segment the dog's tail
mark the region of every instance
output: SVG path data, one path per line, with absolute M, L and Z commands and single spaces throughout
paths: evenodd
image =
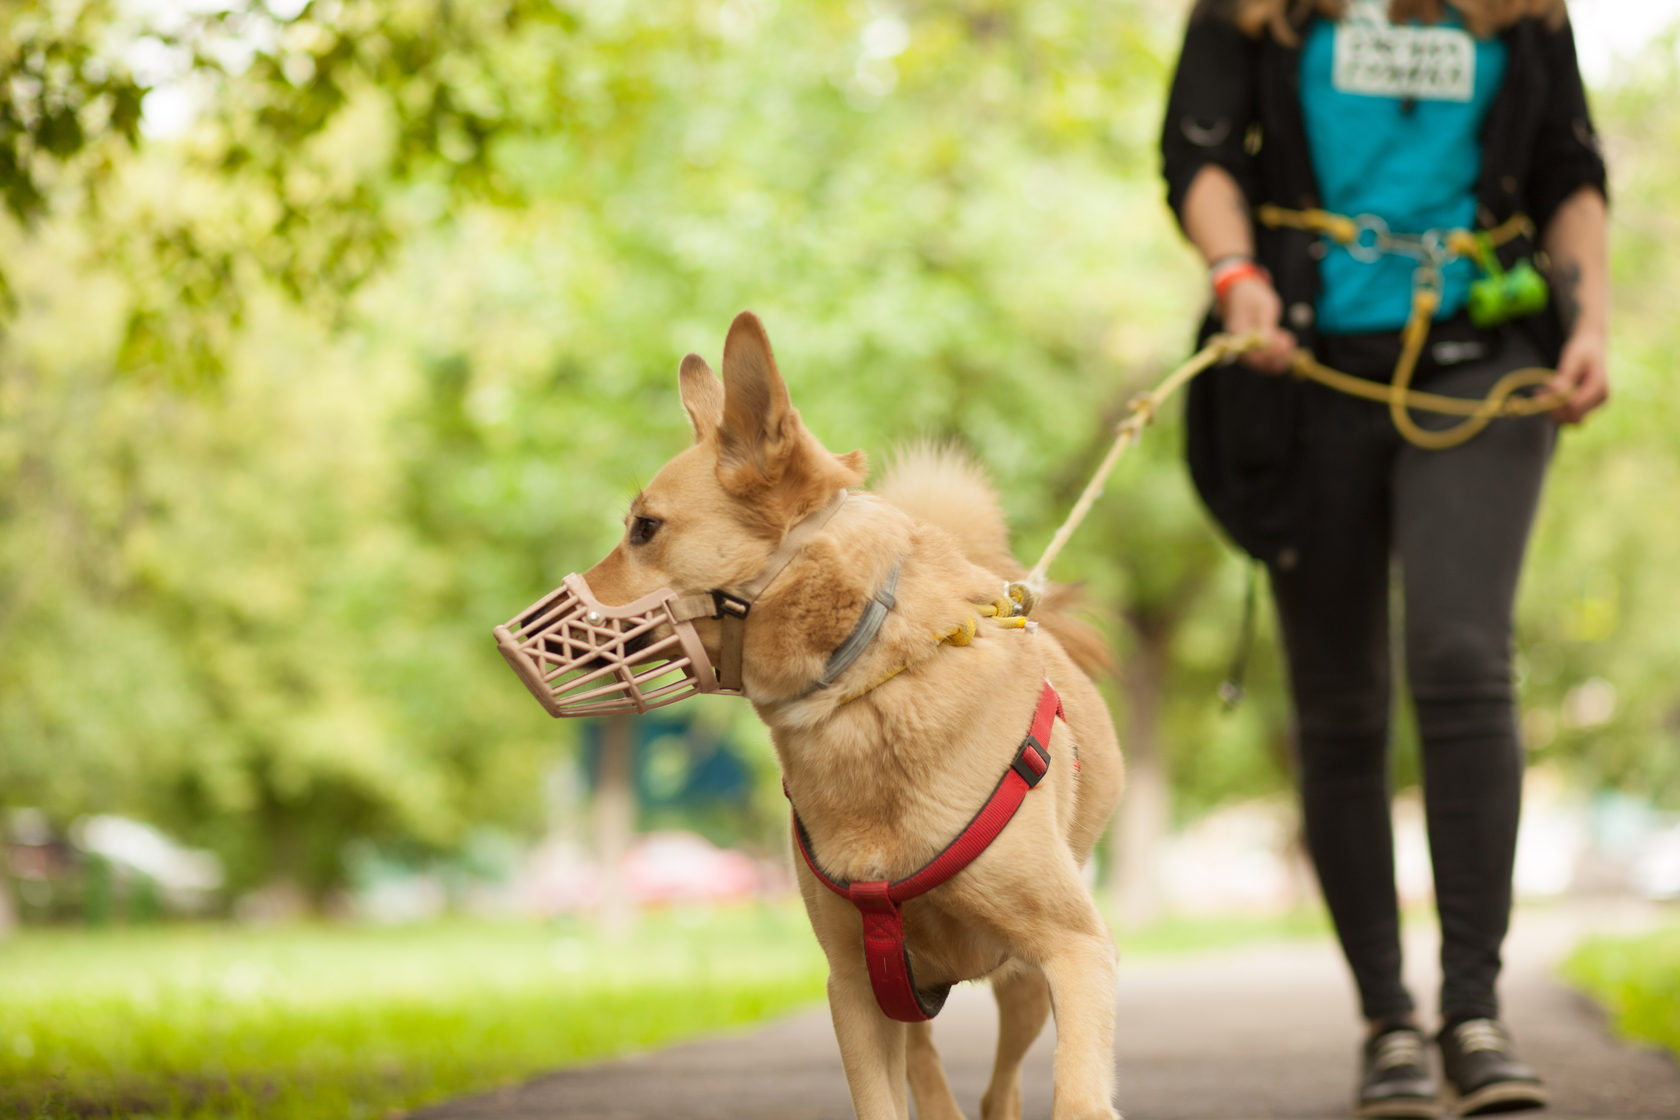
M 955 536 L 965 556 L 973 563 L 996 573 L 1005 581 L 1020 579 L 1027 573 L 1011 553 L 1007 524 L 997 494 L 981 466 L 954 445 L 923 441 L 898 450 L 874 492 L 916 519 L 936 525 Z M 1083 671 L 1094 677 L 1111 669 L 1112 659 L 1108 644 L 1099 630 L 1077 614 L 1084 605 L 1082 591 L 1076 586 L 1050 585 L 1032 616 L 1051 633 Z
M 1004 579 L 1015 579 L 1024 573 L 1010 551 L 1007 525 L 995 490 L 982 469 L 969 455 L 954 445 L 921 440 L 897 450 L 874 491 L 915 519 L 937 525 L 956 538 L 965 557 L 980 567 L 999 573 Z
M 1083 589 L 1080 585 L 1050 584 L 1032 614 L 1057 640 L 1077 666 L 1088 676 L 1095 678 L 1110 672 L 1114 666 L 1110 644 L 1099 629 L 1085 616 L 1091 612 Z

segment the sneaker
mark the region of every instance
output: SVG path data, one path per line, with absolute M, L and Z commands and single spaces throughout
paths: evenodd
M 1516 1058 L 1507 1030 L 1496 1019 L 1479 1018 L 1464 1021 L 1442 1031 L 1438 1039 L 1442 1054 L 1444 1075 L 1457 1097 L 1456 1110 L 1460 1116 L 1474 1116 L 1541 1108 L 1547 1101 L 1546 1091 L 1535 1072 Z
M 1428 1068 L 1427 1050 L 1422 1034 L 1414 1026 L 1391 1027 L 1371 1037 L 1363 1044 L 1356 1116 L 1363 1118 L 1433 1118 L 1439 1115 L 1437 1086 Z

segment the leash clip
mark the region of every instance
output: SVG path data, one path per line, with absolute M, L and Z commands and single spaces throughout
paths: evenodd
M 1029 574 L 1028 579 L 1013 581 L 1007 584 L 1005 590 L 1006 597 L 1012 605 L 1011 617 L 1020 617 L 1028 615 L 1039 604 L 1040 592 L 1035 584 L 1037 573 Z

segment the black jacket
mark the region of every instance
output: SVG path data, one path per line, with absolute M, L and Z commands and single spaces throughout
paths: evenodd
M 1300 49 L 1268 37 L 1258 40 L 1243 35 L 1225 13 L 1230 0 L 1201 0 L 1191 17 L 1168 102 L 1161 143 L 1169 206 L 1182 223 L 1184 198 L 1198 170 L 1212 162 L 1224 167 L 1239 182 L 1252 204 L 1267 202 L 1301 210 L 1319 205 L 1299 97 Z M 1605 167 L 1587 106 L 1569 24 L 1551 30 L 1540 20 L 1524 18 L 1503 34 L 1509 52 L 1506 75 L 1482 129 L 1483 161 L 1477 188 L 1479 221 L 1486 229 L 1518 213 L 1526 213 L 1542 232 L 1561 203 L 1583 185 L 1606 189 Z M 1257 228 L 1257 254 L 1272 274 L 1287 309 L 1288 325 L 1310 343 L 1312 305 L 1319 283 L 1313 233 Z M 1515 255 L 1531 255 L 1533 246 L 1522 244 L 1508 250 Z
M 1168 101 L 1161 140 L 1168 203 L 1182 225 L 1184 198 L 1197 172 L 1212 162 L 1229 171 L 1254 206 L 1266 202 L 1302 210 L 1320 205 L 1299 97 L 1300 48 L 1242 34 L 1228 16 L 1232 0 L 1201 0 L 1192 13 Z M 1481 135 L 1483 160 L 1477 186 L 1478 220 L 1485 229 L 1525 212 L 1542 234 L 1560 204 L 1584 185 L 1606 191 L 1605 167 L 1590 116 L 1568 23 L 1552 30 L 1542 20 L 1523 19 L 1503 33 L 1509 57 L 1504 81 L 1488 112 Z M 1239 366 L 1215 369 L 1191 384 L 1186 433 L 1192 474 L 1207 505 L 1240 546 L 1262 560 L 1287 562 L 1302 510 L 1290 479 L 1300 385 L 1291 378 L 1263 378 Z M 1285 325 L 1310 349 L 1322 251 L 1316 234 L 1256 227 L 1256 253 L 1270 272 L 1285 307 Z M 1549 361 L 1555 361 L 1563 335 L 1551 311 L 1525 323 Z M 1507 263 L 1535 251 L 1524 238 L 1500 250 Z M 1210 313 L 1201 331 L 1203 338 L 1218 325 Z

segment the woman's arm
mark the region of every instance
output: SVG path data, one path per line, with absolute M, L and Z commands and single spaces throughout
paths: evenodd
M 1230 257 L 1254 257 L 1254 237 L 1248 202 L 1234 178 L 1223 167 L 1209 163 L 1197 172 L 1184 199 L 1182 218 L 1186 234 L 1208 264 Z M 1283 372 L 1297 348 L 1293 333 L 1279 328 L 1283 303 L 1269 280 L 1257 274 L 1238 281 L 1229 288 L 1218 308 L 1226 330 L 1238 336 L 1258 331 L 1265 344 L 1243 358 L 1248 364 L 1268 372 Z
M 1252 183 L 1256 172 L 1254 156 L 1246 144 L 1257 115 L 1257 44 L 1237 30 L 1220 0 L 1199 0 L 1190 15 L 1163 116 L 1160 143 L 1167 202 L 1182 225 L 1187 194 L 1201 170 L 1211 164 L 1222 168 L 1238 184 Z
M 1553 299 L 1566 338 L 1550 388 L 1565 395 L 1567 400 L 1551 414 L 1562 423 L 1577 423 L 1608 398 L 1607 351 L 1609 300 L 1606 205 L 1604 195 L 1594 186 L 1582 186 L 1557 207 L 1543 233 L 1541 245 L 1550 260 L 1549 273 Z
M 1168 97 L 1161 142 L 1168 203 L 1188 237 L 1209 264 L 1231 257 L 1254 257 L 1254 235 L 1244 183 L 1252 183 L 1257 169 L 1247 142 L 1256 120 L 1258 44 L 1238 31 L 1224 5 L 1214 0 L 1200 0 L 1193 9 Z M 1281 372 L 1295 349 L 1294 336 L 1278 329 L 1282 303 L 1271 284 L 1259 274 L 1230 282 L 1218 309 L 1226 330 L 1237 334 L 1259 331 L 1268 341 L 1265 349 L 1250 353 L 1245 360 L 1257 368 Z
M 1215 164 L 1208 164 L 1199 169 L 1186 194 L 1183 211 L 1183 222 L 1187 236 L 1209 265 L 1223 258 L 1234 256 L 1252 257 L 1255 250 L 1253 228 L 1248 201 L 1229 172 Z

